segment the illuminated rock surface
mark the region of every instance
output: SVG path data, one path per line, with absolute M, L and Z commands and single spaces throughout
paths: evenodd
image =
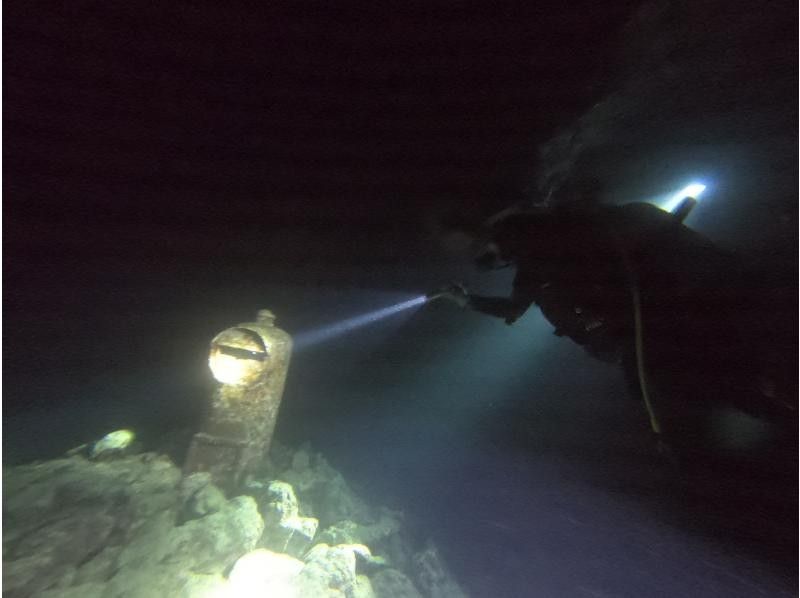
M 315 536 L 319 523 L 317 519 L 310 517 L 303 517 L 299 515 L 298 503 L 292 486 L 284 482 L 274 481 L 265 484 L 253 482 L 246 488 L 257 497 L 260 509 L 265 518 L 266 528 L 261 540 L 261 546 L 283 553 L 299 556 L 306 552 Z
M 303 570 L 304 566 L 303 562 L 290 556 L 261 548 L 243 555 L 235 564 L 229 576 L 230 591 L 246 596 L 256 593 L 260 593 L 264 595 L 293 596 L 299 573 Z
M 135 434 L 129 430 L 118 430 L 108 434 L 96 442 L 91 448 L 90 455 L 91 459 L 98 459 L 111 458 L 124 454 L 132 449 L 135 438 Z
M 198 472 L 185 477 L 180 483 L 180 501 L 183 506 L 182 519 L 187 520 L 196 519 L 220 510 L 227 500 L 221 490 L 212 484 L 211 474 L 206 472 Z
M 151 453 L 106 458 L 97 462 L 80 455 L 10 468 L 4 470 L 3 587 L 5 597 L 141 597 L 164 596 L 201 597 L 280 596 L 284 598 L 340 597 L 360 598 L 464 596 L 431 545 L 417 555 L 401 535 L 401 515 L 386 508 L 373 508 L 364 503 L 320 454 L 277 447 L 272 462 L 282 464 L 276 470 L 296 476 L 303 491 L 298 493 L 290 483 L 269 477 L 251 480 L 244 495 L 227 499 L 204 472 L 182 478 L 180 471 L 168 458 Z M 317 513 L 322 513 L 327 528 L 317 533 Z

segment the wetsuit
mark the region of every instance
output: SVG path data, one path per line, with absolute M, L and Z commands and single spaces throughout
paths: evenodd
M 751 315 L 743 292 L 744 280 L 736 260 L 702 236 L 676 221 L 672 215 L 646 203 L 605 208 L 590 214 L 557 216 L 543 222 L 535 217 L 516 218 L 497 228 L 496 243 L 505 250 L 517 269 L 510 297 L 469 296 L 469 307 L 514 323 L 534 302 L 555 329 L 555 334 L 570 338 L 594 357 L 623 364 L 632 390 L 638 387 L 634 326 L 635 309 L 639 310 L 648 383 L 662 399 L 672 403 L 718 402 L 735 405 L 757 416 L 771 409 L 754 390 L 756 359 L 738 323 Z

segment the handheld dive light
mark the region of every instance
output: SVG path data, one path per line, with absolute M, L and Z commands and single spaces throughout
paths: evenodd
M 698 200 L 693 197 L 685 197 L 672 212 L 671 211 L 677 223 L 682 223 L 697 204 Z
M 676 214 L 680 211 L 683 204 L 685 204 L 687 199 L 693 199 L 695 205 L 706 189 L 706 185 L 699 183 L 693 183 L 688 185 L 673 195 L 661 205 L 663 210 Z M 683 215 L 681 221 L 685 218 L 694 206 L 693 204 Z

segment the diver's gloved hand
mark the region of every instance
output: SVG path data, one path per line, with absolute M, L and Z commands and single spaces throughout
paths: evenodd
M 469 295 L 467 290 L 461 283 L 454 283 L 451 285 L 443 288 L 428 295 L 428 300 L 439 299 L 443 299 L 448 300 L 458 305 L 462 308 L 467 306 L 469 302 Z

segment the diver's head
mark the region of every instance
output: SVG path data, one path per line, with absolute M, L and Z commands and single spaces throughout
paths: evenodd
M 513 260 L 505 258 L 498 244 L 491 239 L 481 245 L 473 259 L 476 268 L 486 271 L 502 269 L 513 265 Z
M 567 241 L 568 219 L 561 213 L 547 209 L 539 209 L 510 215 L 493 223 L 484 236 L 474 257 L 475 266 L 483 270 L 494 270 L 517 264 L 522 260 L 536 262 L 544 262 L 556 259 Z
M 497 270 L 518 264 L 520 260 L 539 259 L 547 260 L 559 251 L 566 239 L 564 225 L 570 220 L 563 211 L 552 208 L 516 204 L 481 222 L 465 219 L 455 220 L 448 226 L 443 226 L 440 235 L 443 247 L 451 254 L 460 253 L 463 257 L 470 256 L 475 266 L 481 270 Z

